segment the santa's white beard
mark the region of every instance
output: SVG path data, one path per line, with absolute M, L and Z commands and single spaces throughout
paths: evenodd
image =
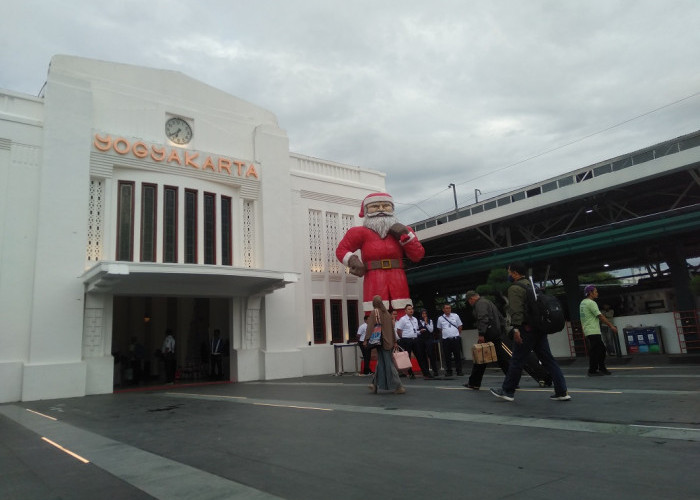
M 399 222 L 395 216 L 391 215 L 387 215 L 380 213 L 370 215 L 366 214 L 363 226 L 374 231 L 383 239 L 387 236 L 389 230 L 395 223 Z

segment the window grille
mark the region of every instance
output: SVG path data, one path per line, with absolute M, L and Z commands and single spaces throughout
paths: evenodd
M 331 274 L 339 275 L 342 271 L 340 262 L 336 258 L 335 253 L 339 240 L 339 218 L 338 213 L 326 212 L 325 221 L 326 242 L 327 248 L 327 259 L 328 269 Z
M 355 223 L 355 219 L 353 215 L 343 214 L 341 220 L 341 238 L 345 235 L 350 228 L 354 227 Z M 345 273 L 349 275 L 349 268 L 345 267 Z M 340 266 L 341 263 L 338 261 Z
M 198 214 L 197 207 L 197 192 L 193 190 L 185 190 L 185 214 L 184 243 L 185 263 L 197 263 L 197 220 Z
M 308 214 L 309 236 L 310 268 L 312 272 L 319 273 L 324 271 L 323 259 L 322 230 L 322 223 L 321 219 L 322 215 L 321 211 L 310 209 Z
M 87 259 L 88 263 L 98 262 L 103 259 L 103 240 L 104 218 L 104 181 L 101 179 L 91 179 L 90 184 L 89 200 L 88 229 L 87 234 L 88 238 L 87 251 Z
M 233 265 L 232 239 L 232 202 L 230 197 L 225 196 L 221 196 L 221 243 L 222 265 Z
M 117 254 L 116 259 L 119 261 L 133 261 L 133 236 L 134 214 L 134 190 L 135 182 L 120 181 L 118 187 L 118 208 L 117 231 Z
M 244 267 L 251 268 L 255 267 L 255 230 L 256 222 L 255 218 L 254 201 L 250 200 L 245 200 L 243 204 L 243 251 Z
M 325 300 L 320 299 L 312 300 L 313 335 L 315 344 L 325 344 L 326 340 L 325 308 Z

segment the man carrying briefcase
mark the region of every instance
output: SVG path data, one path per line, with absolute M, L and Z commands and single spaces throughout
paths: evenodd
M 508 358 L 502 347 L 501 338 L 505 324 L 505 320 L 494 304 L 485 298 L 481 298 L 479 294 L 473 290 L 469 290 L 466 294 L 466 298 L 468 302 L 472 307 L 474 316 L 477 322 L 478 336 L 478 343 L 493 342 L 496 352 L 497 358 L 497 362 L 504 374 L 508 372 L 509 365 Z M 479 390 L 487 364 L 478 364 L 474 363 L 468 382 L 463 385 L 471 390 Z

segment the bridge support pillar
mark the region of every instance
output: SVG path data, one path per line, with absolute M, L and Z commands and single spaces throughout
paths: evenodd
M 690 280 L 687 263 L 682 253 L 683 249 L 676 245 L 663 245 L 660 249 L 671 273 L 671 280 L 674 287 L 676 298 L 676 308 L 680 311 L 695 310 L 695 300 L 690 287 Z
M 580 319 L 579 308 L 580 301 L 583 299 L 582 294 L 579 288 L 578 274 L 578 266 L 569 262 L 562 262 L 562 270 L 561 274 L 566 296 L 567 306 L 569 313 L 569 317 L 570 321 L 576 321 Z

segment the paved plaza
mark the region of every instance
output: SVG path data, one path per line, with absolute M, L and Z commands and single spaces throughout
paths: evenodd
M 613 376 L 587 378 L 585 359 L 562 365 L 573 400 L 566 402 L 549 401 L 550 389 L 542 389 L 525 376 L 512 404 L 491 396 L 488 386 L 499 386 L 504 376 L 494 368 L 488 368 L 481 391 L 464 389 L 465 377 L 429 381 L 404 379 L 406 394 L 372 394 L 367 390 L 368 378 L 352 374 L 319 376 L 275 381 L 156 388 L 116 394 L 0 405 L 0 498 L 5 500 L 98 499 L 359 499 L 585 499 L 700 499 L 700 486 L 697 475 L 700 452 L 700 364 L 673 363 L 666 358 L 639 358 L 610 366 Z

